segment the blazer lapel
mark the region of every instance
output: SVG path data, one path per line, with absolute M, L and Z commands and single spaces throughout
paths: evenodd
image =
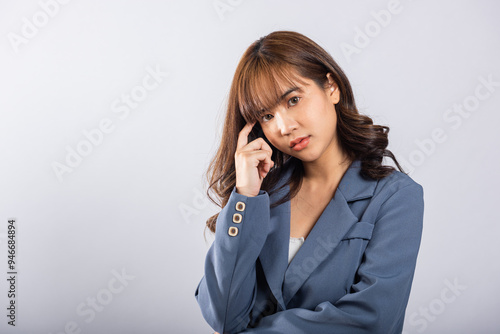
M 353 161 L 341 180 L 333 198 L 329 203 L 323 212 L 301 247 L 286 270 L 283 288 L 283 295 L 285 307 L 305 281 L 311 274 L 335 249 L 344 236 L 358 220 L 351 210 L 348 203 L 352 201 L 372 197 L 374 192 L 375 187 L 378 181 L 364 178 L 360 174 L 361 162 L 358 160 Z
M 284 301 L 286 306 L 288 303 L 305 281 L 317 267 L 320 263 L 324 261 L 337 246 L 342 238 L 358 220 L 353 214 L 349 208 L 347 202 L 340 192 L 336 191 L 335 195 L 325 209 L 294 258 L 290 263 L 286 271 L 283 289 Z
M 360 175 L 361 164 L 360 160 L 354 160 L 343 176 L 333 198 L 327 206 L 292 261 L 288 264 L 288 251 L 290 236 L 290 200 L 270 210 L 270 219 L 271 229 L 259 257 L 266 278 L 272 292 L 282 310 L 286 309 L 287 304 L 310 275 L 317 267 L 322 262 L 332 253 L 343 237 L 358 220 L 349 207 L 348 202 L 361 199 L 372 197 L 378 181 L 365 178 Z M 271 203 L 280 198 L 289 191 L 289 185 L 285 187 L 271 196 Z M 291 172 L 290 169 L 283 178 L 283 182 L 287 180 Z
M 289 201 L 270 209 L 270 219 L 271 229 L 259 257 L 266 279 L 271 290 L 278 303 L 278 308 L 284 311 L 285 307 L 282 292 L 282 286 L 286 269 L 288 265 L 288 249 L 290 233 L 290 208 Z M 288 192 L 290 187 L 286 186 L 270 196 L 270 203 L 277 201 Z M 291 173 L 290 169 L 282 179 L 282 181 L 275 187 L 278 188 L 287 180 Z

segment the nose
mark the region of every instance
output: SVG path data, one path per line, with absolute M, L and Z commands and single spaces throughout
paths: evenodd
M 276 111 L 275 115 L 277 122 L 278 129 L 283 136 L 290 134 L 293 130 L 297 129 L 298 124 L 297 123 L 293 118 L 293 117 L 285 112 L 281 111 Z

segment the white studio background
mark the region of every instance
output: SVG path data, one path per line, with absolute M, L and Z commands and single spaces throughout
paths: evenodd
M 205 220 L 219 209 L 207 200 L 203 174 L 217 147 L 232 75 L 243 52 L 253 41 L 275 30 L 293 30 L 307 35 L 331 53 L 350 79 L 360 112 L 391 128 L 389 147 L 413 178 L 424 187 L 426 205 L 423 238 L 405 324 L 405 333 L 498 333 L 500 329 L 499 215 L 496 211 L 499 187 L 500 23 L 498 16 L 500 5 L 497 1 L 391 1 L 271 1 L 211 0 L 190 1 L 2 0 L 0 6 L 0 201 L 0 333 L 211 333 L 194 298 L 195 288 L 202 277 L 205 255 L 213 238 L 203 238 Z M 9 218 L 16 218 L 17 230 L 16 327 L 8 325 L 8 310 L 7 227 Z

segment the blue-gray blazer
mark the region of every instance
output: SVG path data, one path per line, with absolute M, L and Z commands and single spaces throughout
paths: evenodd
M 272 194 L 262 190 L 254 198 L 238 194 L 234 188 L 229 200 L 218 216 L 214 241 L 206 256 L 204 274 L 195 291 L 195 297 L 208 324 L 218 333 L 381 333 L 386 334 L 401 333 L 421 239 L 424 208 L 423 187 L 404 173 L 397 171 L 380 180 L 366 179 L 359 173 L 361 161 L 354 160 L 341 180 L 333 198 L 327 206 L 292 261 L 288 265 L 288 252 L 290 233 L 290 200 L 271 209 L 270 204 L 279 199 L 289 190 L 288 186 Z M 290 170 L 284 174 L 275 190 L 290 177 Z

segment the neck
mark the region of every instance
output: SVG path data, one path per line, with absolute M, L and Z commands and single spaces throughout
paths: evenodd
M 303 180 L 304 184 L 307 184 L 309 189 L 328 189 L 333 190 L 337 188 L 344 174 L 349 167 L 352 161 L 348 157 L 348 156 L 341 151 L 340 147 L 335 148 L 325 152 L 319 159 L 311 162 L 303 162 L 304 172 L 304 176 Z

